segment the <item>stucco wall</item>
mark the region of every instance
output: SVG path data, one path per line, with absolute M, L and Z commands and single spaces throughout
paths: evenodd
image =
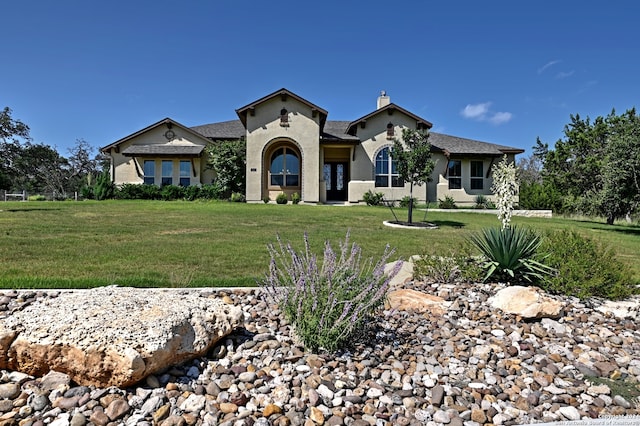
M 314 118 L 310 107 L 291 97 L 284 101 L 279 96 L 270 99 L 256 106 L 254 115 L 247 114 L 246 136 L 247 146 L 247 164 L 246 197 L 248 202 L 255 202 L 260 201 L 268 189 L 267 171 L 263 159 L 265 152 L 275 143 L 289 141 L 299 147 L 301 154 L 301 168 L 300 172 L 301 184 L 300 194 L 304 202 L 315 203 L 319 201 L 320 159 L 319 134 L 319 113 Z M 280 126 L 280 112 L 284 107 L 288 112 L 289 127 Z M 281 192 L 272 188 L 272 194 Z

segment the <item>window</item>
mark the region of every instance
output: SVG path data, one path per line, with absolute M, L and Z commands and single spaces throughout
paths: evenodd
M 397 162 L 392 159 L 390 155 L 390 148 L 387 147 L 378 152 L 376 156 L 375 175 L 375 187 L 389 187 L 390 182 L 392 187 L 403 187 L 404 183 L 398 174 L 397 167 Z
M 280 112 L 280 126 L 284 127 L 288 127 L 289 125 L 288 116 L 288 112 L 284 107 Z
M 162 186 L 167 185 L 172 185 L 173 183 L 173 161 L 171 160 L 163 160 L 162 163 L 162 177 L 161 184 Z
M 289 187 L 299 187 L 299 158 L 292 148 L 284 147 L 275 150 L 271 158 L 270 169 L 270 186 Z
M 461 160 L 450 160 L 448 164 L 448 175 L 449 189 L 462 189 L 461 172 Z
M 387 128 L 387 137 L 386 135 L 387 140 L 391 140 L 394 139 L 395 134 L 394 130 L 394 126 L 392 123 L 388 123 Z
M 155 182 L 155 161 L 153 160 L 145 160 L 143 166 L 143 170 L 144 174 L 143 181 L 144 184 L 153 185 Z
M 471 190 L 483 190 L 483 184 L 484 180 L 483 175 L 483 161 L 471 161 Z
M 180 178 L 179 185 L 182 186 L 190 186 L 191 169 L 191 165 L 190 161 L 185 160 L 181 160 L 180 163 Z

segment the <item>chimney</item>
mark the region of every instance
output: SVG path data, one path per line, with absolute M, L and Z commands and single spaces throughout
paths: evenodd
M 385 106 L 390 104 L 390 97 L 386 95 L 386 91 L 382 90 L 377 100 L 377 109 L 379 109 Z

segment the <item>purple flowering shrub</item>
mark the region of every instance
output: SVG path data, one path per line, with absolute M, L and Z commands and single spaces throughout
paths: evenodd
M 377 308 L 383 305 L 391 279 L 399 272 L 403 262 L 397 262 L 392 270 L 385 274 L 384 269 L 389 257 L 395 252 L 387 246 L 380 260 L 374 264 L 373 259 L 363 260 L 360 246 L 354 243 L 349 244 L 349 232 L 340 244 L 340 252 L 336 253 L 327 240 L 321 263 L 315 254 L 311 253 L 308 236 L 305 232 L 304 239 L 304 251 L 299 253 L 289 243 L 285 244 L 278 236 L 276 245 L 270 244 L 268 248 L 271 256 L 269 272 L 261 284 L 269 299 L 278 304 L 289 322 L 295 327 L 295 332 L 308 350 L 316 351 L 320 348 L 333 352 L 341 347 L 364 328 L 367 320 Z

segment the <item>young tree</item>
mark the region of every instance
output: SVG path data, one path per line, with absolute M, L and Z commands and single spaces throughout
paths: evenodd
M 244 141 L 222 141 L 209 145 L 208 150 L 209 156 L 208 167 L 212 169 L 216 175 L 216 183 L 220 186 L 223 196 L 229 198 L 233 192 L 245 193 L 246 168 L 246 145 Z
M 396 162 L 398 173 L 401 179 L 410 184 L 410 196 L 408 214 L 408 223 L 412 223 L 413 203 L 413 186 L 425 184 L 431 180 L 431 174 L 434 168 L 435 164 L 431 156 L 431 145 L 428 139 L 429 135 L 428 130 L 412 130 L 404 127 L 402 134 L 402 140 L 394 139 L 394 145 L 391 154 L 392 159 Z

